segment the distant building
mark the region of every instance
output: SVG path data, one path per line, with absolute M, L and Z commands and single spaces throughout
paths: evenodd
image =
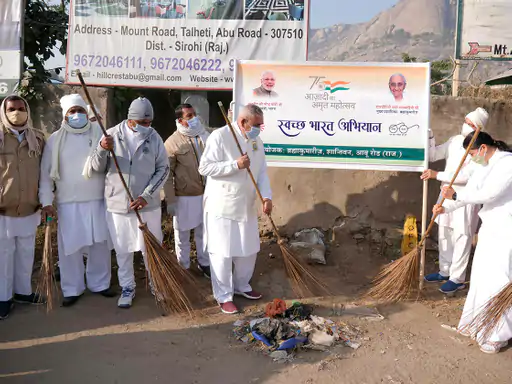
M 512 86 L 512 69 L 509 69 L 509 70 L 497 76 L 491 78 L 485 81 L 485 84 L 489 86 L 494 89 L 497 89 L 504 88 Z

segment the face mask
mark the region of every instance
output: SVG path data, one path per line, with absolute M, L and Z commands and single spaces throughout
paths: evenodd
M 23 125 L 27 122 L 28 117 L 28 113 L 24 111 L 10 111 L 12 112 L 7 112 L 6 115 L 11 124 L 18 126 Z
M 151 127 L 147 127 L 137 124 L 133 130 L 142 135 L 144 135 L 148 133 L 150 131 Z
M 189 128 L 192 129 L 198 128 L 201 124 L 197 116 L 196 116 L 191 119 L 187 121 Z
M 462 129 L 462 135 L 465 137 L 472 133 L 474 130 L 471 126 L 466 123 L 464 123 Z
M 86 114 L 82 113 L 74 113 L 76 114 L 69 115 L 68 118 L 68 125 L 73 128 L 76 129 L 80 129 L 84 127 L 88 122 L 88 118 Z
M 259 136 L 261 129 L 260 127 L 252 126 L 250 131 L 246 132 L 246 134 L 248 138 L 253 140 L 257 138 Z
M 483 154 L 480 154 L 480 148 L 478 152 L 476 155 L 472 156 L 471 160 L 477 164 L 482 165 L 487 165 L 487 161 L 485 158 L 487 151 L 487 149 L 485 149 Z

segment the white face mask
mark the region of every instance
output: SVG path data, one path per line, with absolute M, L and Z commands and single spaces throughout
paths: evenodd
M 462 128 L 462 132 L 461 132 L 464 137 L 465 137 L 472 133 L 474 130 L 471 126 L 466 123 L 464 123 Z

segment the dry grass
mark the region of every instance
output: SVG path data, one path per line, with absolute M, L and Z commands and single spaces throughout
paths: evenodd
M 477 88 L 469 87 L 465 87 L 459 90 L 459 95 L 465 97 L 478 98 L 482 98 L 510 102 L 512 99 L 512 87 L 497 89 L 482 85 Z
M 55 264 L 52 245 L 52 226 L 50 221 L 45 226 L 45 233 L 42 258 L 39 273 L 39 279 L 36 288 L 36 293 L 42 297 L 40 298 L 46 299 L 46 311 L 49 312 L 53 309 L 53 305 L 58 296 L 58 289 L 55 277 L 55 271 L 54 262 Z
M 331 295 L 331 293 L 327 287 L 317 278 L 314 275 L 308 268 L 308 266 L 304 266 L 298 259 L 296 255 L 291 251 L 285 241 L 281 239 L 278 241 L 283 258 L 285 269 L 293 291 L 299 298 L 303 298 L 313 296 L 317 293 L 321 295 Z
M 172 312 L 177 313 L 187 312 L 192 316 L 193 308 L 193 304 L 206 300 L 194 277 L 179 264 L 175 255 L 165 248 L 160 242 L 149 230 L 146 224 L 139 226 L 143 233 L 147 259 L 148 271 L 154 292 L 157 305 L 166 313 Z
M 373 286 L 364 296 L 364 298 L 376 300 L 380 302 L 396 302 L 408 299 L 411 293 L 417 289 L 419 281 L 419 267 L 421 244 L 407 254 L 396 260 L 384 266 L 372 282 Z
M 497 330 L 501 323 L 503 318 L 512 308 L 512 283 L 509 283 L 495 296 L 484 305 L 477 316 L 467 325 L 460 330 L 474 335 L 478 335 L 478 339 L 488 340 L 494 331 Z

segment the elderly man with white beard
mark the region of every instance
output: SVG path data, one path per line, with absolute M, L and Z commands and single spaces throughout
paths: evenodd
M 263 296 L 252 289 L 249 283 L 252 277 L 260 244 L 256 204 L 256 191 L 246 169 L 250 167 L 264 200 L 263 209 L 264 214 L 270 214 L 272 210 L 271 190 L 268 176 L 263 143 L 258 136 L 264 121 L 262 110 L 258 106 L 249 104 L 243 108 L 233 125 L 239 142 L 245 154 L 242 157 L 228 126 L 217 129 L 209 136 L 199 167 L 199 173 L 207 178 L 204 200 L 205 245 L 210 255 L 213 293 L 223 313 L 232 314 L 239 312 L 233 301 L 233 295 L 239 295 L 252 300 L 258 300 Z
M 203 197 L 205 185 L 205 178 L 200 175 L 198 171 L 199 163 L 209 135 L 198 118 L 192 104 L 182 104 L 176 108 L 175 113 L 177 130 L 166 140 L 165 147 L 169 158 L 170 168 L 170 176 L 164 187 L 168 215 L 173 217 L 173 223 L 175 239 L 175 249 L 178 260 L 185 269 L 190 269 L 190 231 L 194 229 L 194 238 L 196 246 L 198 267 L 205 277 L 210 278 L 210 263 L 208 253 L 203 247 Z
M 445 282 L 440 288 L 441 293 L 449 294 L 465 288 L 466 272 L 472 245 L 472 239 L 477 229 L 479 206 L 469 204 L 447 213 L 440 214 L 436 220 L 439 226 L 438 240 L 439 244 L 439 272 L 425 276 L 426 282 Z M 433 162 L 446 159 L 445 172 L 438 172 L 429 169 L 422 174 L 421 179 L 436 179 L 442 182 L 441 187 L 448 186 L 465 152 L 463 144 L 465 137 L 474 131 L 478 125 L 483 130 L 488 120 L 488 113 L 482 108 L 478 108 L 466 116 L 462 129 L 461 134 L 451 137 L 446 143 L 436 146 L 434 136 L 430 137 L 430 147 L 429 160 Z M 453 188 L 457 191 L 462 191 L 478 165 L 470 161 L 469 155 L 464 165 L 456 179 Z M 448 207 L 454 202 L 447 200 L 444 205 Z
M 116 253 L 118 268 L 118 277 L 122 292 L 118 302 L 119 308 L 130 308 L 135 297 L 134 252 L 141 251 L 147 270 L 147 262 L 143 236 L 135 212 L 137 210 L 153 235 L 161 242 L 163 238 L 161 223 L 161 206 L 160 193 L 169 175 L 169 164 L 163 141 L 157 132 L 151 126 L 154 114 L 152 105 L 148 99 L 141 97 L 132 102 L 129 108 L 127 119 L 107 131 L 108 135 L 103 137 L 92 155 L 92 168 L 98 172 L 106 172 L 105 195 L 107 214 L 107 222 Z M 130 202 L 127 194 L 110 153 L 110 149 L 115 152 L 120 168 L 134 201 Z
M 63 296 L 63 307 L 73 306 L 82 296 L 86 288 L 84 272 L 87 278 L 87 286 L 91 292 L 107 297 L 114 297 L 115 293 L 110 290 L 111 278 L 111 245 L 105 215 L 104 191 L 105 181 L 104 174 L 93 172 L 91 166 L 91 155 L 102 135 L 100 127 L 95 123 L 90 122 L 87 115 L 87 105 L 81 96 L 77 94 L 63 96 L 60 101 L 63 114 L 61 128 L 50 136 L 44 151 L 41 166 L 41 175 L 39 197 L 44 208 L 49 211 L 55 199 L 58 213 L 58 245 L 60 280 Z M 87 266 L 84 271 L 84 254 L 87 258 Z

